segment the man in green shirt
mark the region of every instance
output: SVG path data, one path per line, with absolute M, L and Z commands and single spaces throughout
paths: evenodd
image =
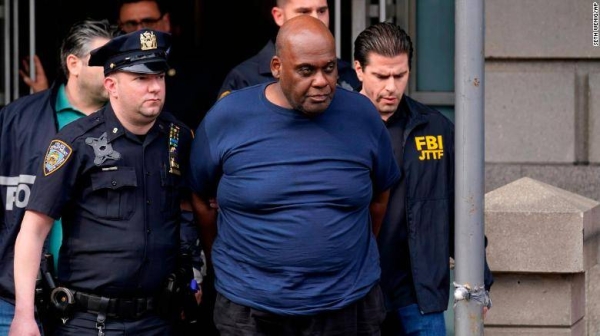
M 63 126 L 82 116 L 88 115 L 100 109 L 108 101 L 108 95 L 103 86 L 104 77 L 102 68 L 87 66 L 91 51 L 107 43 L 114 35 L 108 21 L 89 21 L 78 22 L 72 27 L 63 41 L 60 51 L 60 58 L 63 80 L 56 83 L 49 89 L 19 99 L 4 107 L 0 112 L 0 200 L 2 204 L 0 211 L 0 223 L 4 224 L 0 239 L 0 335 L 7 335 L 15 310 L 15 296 L 13 270 L 14 246 L 29 199 L 30 191 L 36 175 L 42 165 L 48 143 Z M 60 243 L 60 239 L 51 239 L 50 249 L 56 256 Z M 59 230 L 54 233 L 60 238 Z M 61 226 L 55 224 L 56 230 Z
M 107 21 L 98 22 L 86 21 L 73 26 L 69 34 L 63 42 L 61 49 L 61 68 L 67 80 L 65 84 L 58 85 L 55 104 L 56 119 L 58 130 L 75 120 L 99 110 L 108 100 L 108 95 L 103 85 L 104 77 L 102 69 L 87 66 L 91 51 L 106 44 L 114 34 Z M 56 269 L 58 260 L 57 256 L 62 242 L 62 227 L 59 219 L 53 226 L 48 242 L 48 251 L 53 254 Z

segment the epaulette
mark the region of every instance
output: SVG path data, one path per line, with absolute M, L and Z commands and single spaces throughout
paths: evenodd
M 93 129 L 105 123 L 103 115 L 99 112 L 103 110 L 102 109 L 84 117 L 76 120 L 70 123 L 61 129 L 60 134 L 62 138 L 72 143 L 77 139 L 84 135 Z

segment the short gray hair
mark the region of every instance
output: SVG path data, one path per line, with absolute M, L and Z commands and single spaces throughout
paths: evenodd
M 66 61 L 68 56 L 72 54 L 80 58 L 84 57 L 92 51 L 91 42 L 97 38 L 112 39 L 116 32 L 116 27 L 111 26 L 107 20 L 102 20 L 98 21 L 92 20 L 84 20 L 73 25 L 70 29 L 68 34 L 63 41 L 60 50 L 60 62 L 62 70 L 66 78 L 68 79 L 69 73 Z

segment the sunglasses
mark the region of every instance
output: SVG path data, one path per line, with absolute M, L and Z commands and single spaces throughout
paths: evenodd
M 134 20 L 130 20 L 123 22 L 120 23 L 120 28 L 127 33 L 130 32 L 138 30 L 138 27 L 144 28 L 148 28 L 152 29 L 156 27 L 157 23 L 163 18 L 164 14 L 157 18 L 144 18 L 138 21 Z

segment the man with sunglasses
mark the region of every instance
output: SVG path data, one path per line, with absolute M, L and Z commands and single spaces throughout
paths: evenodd
M 148 28 L 170 33 L 171 28 L 170 21 L 170 15 L 161 1 L 147 0 L 125 0 L 119 2 L 119 17 L 118 22 L 120 29 L 126 33 L 130 33 L 142 28 Z
M 217 87 L 211 84 L 213 75 L 197 65 L 200 63 L 197 56 L 185 50 L 185 46 L 179 45 L 175 35 L 173 45 L 169 51 L 169 62 L 170 68 L 166 74 L 167 97 L 164 109 L 170 112 L 192 129 L 196 128 L 205 114 L 214 102 L 217 94 Z M 152 29 L 163 32 L 171 33 L 171 16 L 165 1 L 157 0 L 119 0 L 117 8 L 118 20 L 118 26 L 123 32 L 128 33 L 144 28 Z M 26 72 L 22 71 L 20 73 L 25 83 L 31 87 L 34 93 L 48 88 L 48 81 L 41 63 L 36 57 L 35 61 L 36 71 L 35 80 L 31 79 Z

